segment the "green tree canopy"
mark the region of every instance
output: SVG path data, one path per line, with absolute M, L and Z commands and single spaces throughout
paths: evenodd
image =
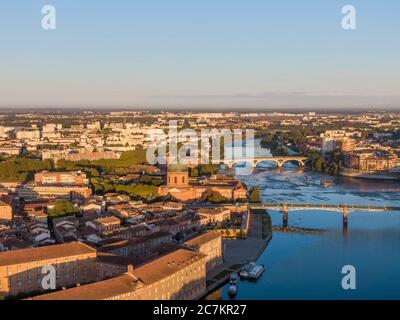
M 252 203 L 260 203 L 261 201 L 260 189 L 257 187 L 255 187 L 250 190 L 249 198 L 249 202 Z
M 74 206 L 74 204 L 67 200 L 57 200 L 53 208 L 48 211 L 49 218 L 50 217 L 54 218 L 56 217 L 71 216 L 76 214 L 80 212 L 78 208 Z
M 204 193 L 203 198 L 206 201 L 214 203 L 221 203 L 226 202 L 227 199 L 223 197 L 220 193 L 212 190 L 209 190 Z
M 16 158 L 10 160 L 4 161 L 0 163 L 0 180 L 13 181 L 25 181 L 33 178 L 33 174 L 39 171 L 48 170 L 53 169 L 53 162 L 50 160 L 37 160 L 26 158 Z

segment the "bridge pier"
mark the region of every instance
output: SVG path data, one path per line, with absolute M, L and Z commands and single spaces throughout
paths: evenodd
M 282 219 L 283 219 L 282 221 L 283 231 L 287 231 L 288 229 L 288 221 L 289 215 L 288 206 L 286 205 L 284 205 L 282 211 Z
M 347 207 L 344 207 L 343 210 L 343 234 L 346 235 L 348 234 L 348 219 L 349 211 Z

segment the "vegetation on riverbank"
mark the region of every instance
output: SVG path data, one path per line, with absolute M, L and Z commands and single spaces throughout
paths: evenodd
M 256 187 L 253 187 L 249 192 L 249 202 L 252 203 L 260 203 L 261 201 L 261 199 L 260 188 Z
M 262 148 L 268 148 L 273 156 L 286 156 L 290 153 L 287 146 L 290 146 L 290 151 L 299 152 L 298 144 L 306 142 L 307 135 L 311 132 L 305 128 L 302 130 L 296 128 L 285 132 L 279 131 L 266 133 L 261 139 L 260 144 Z M 305 154 L 311 161 L 309 161 L 309 168 L 327 175 L 338 175 L 340 170 L 341 165 L 343 158 L 342 154 L 339 152 L 323 155 L 315 151 L 310 151 Z

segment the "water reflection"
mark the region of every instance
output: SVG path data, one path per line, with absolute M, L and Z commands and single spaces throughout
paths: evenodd
M 266 265 L 266 271 L 257 282 L 240 281 L 237 299 L 400 299 L 400 212 L 351 212 L 348 217 L 348 221 L 343 221 L 343 213 L 326 211 L 302 211 L 290 212 L 286 227 L 281 212 L 269 210 L 274 228 L 272 242 L 259 259 L 259 263 Z M 346 204 L 400 206 L 400 183 L 393 181 L 375 181 L 336 177 L 327 177 L 315 172 L 299 169 L 291 164 L 286 164 L 284 168 L 278 169 L 268 163 L 263 163 L 249 176 L 238 177 L 250 187 L 257 186 L 261 189 L 262 200 L 266 202 Z M 341 286 L 342 275 L 341 270 L 343 265 L 355 265 L 357 272 L 357 290 L 343 290 Z M 227 287 L 221 289 L 222 298 L 227 299 Z

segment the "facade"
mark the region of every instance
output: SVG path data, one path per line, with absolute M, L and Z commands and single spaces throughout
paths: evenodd
M 197 211 L 199 215 L 204 217 L 207 219 L 208 223 L 221 223 L 230 219 L 231 213 L 232 212 L 228 209 L 224 208 L 210 208 L 212 209 L 206 208 L 202 208 Z
M 0 201 L 0 220 L 4 220 L 11 221 L 13 217 L 12 208 L 11 206 L 6 203 L 2 201 Z
M 198 252 L 206 255 L 206 271 L 207 273 L 211 271 L 218 266 L 223 264 L 222 247 L 222 238 L 220 233 L 216 231 L 210 231 L 195 238 L 187 241 L 183 244 L 194 249 Z
M 394 154 L 390 154 L 379 152 L 354 152 L 352 153 L 345 154 L 344 163 L 347 168 L 354 169 L 362 171 L 371 172 L 384 171 L 393 169 L 398 166 L 399 162 L 399 158 Z
M 21 155 L 22 151 L 22 149 L 21 147 L 13 146 L 0 146 L 0 154 L 4 155 L 13 156 L 17 156 Z
M 170 168 L 167 173 L 167 184 L 168 186 L 174 188 L 172 187 L 184 188 L 189 187 L 189 177 L 188 170 L 184 167 L 180 167 L 176 166 L 174 167 L 170 166 Z
M 53 219 L 53 231 L 55 238 L 56 239 L 58 243 L 62 243 L 67 242 L 73 240 L 77 240 L 77 228 L 79 224 L 79 220 L 74 216 L 69 216 L 67 217 L 62 217 Z
M 58 172 L 53 172 L 43 171 L 35 174 L 35 183 L 40 184 L 49 184 L 51 185 L 56 184 L 79 185 L 88 185 L 89 181 L 85 173 L 80 171 Z
M 113 233 L 111 232 L 118 230 L 121 226 L 121 220 L 113 216 L 109 217 L 99 218 L 95 220 L 86 222 L 86 226 L 88 226 L 94 229 L 95 229 L 101 233 Z
M 96 276 L 95 266 L 96 250 L 80 242 L 72 242 L 72 243 L 34 248 L 3 252 L 0 252 L 0 295 L 5 296 L 15 296 L 21 294 L 26 294 L 34 292 L 43 291 L 42 280 L 45 274 L 42 274 L 43 267 L 50 266 L 54 266 L 56 270 L 56 287 L 58 288 L 74 286 L 91 282 L 95 280 Z
M 115 152 L 111 151 L 106 151 L 102 152 L 91 152 L 77 153 L 73 153 L 65 155 L 65 160 L 72 161 L 78 161 L 85 160 L 94 161 L 104 159 L 117 159 L 119 158 L 119 154 Z
M 359 137 L 359 132 L 347 132 L 344 130 L 329 130 L 322 134 L 321 133 L 322 143 L 322 150 L 324 154 L 326 153 L 336 151 L 334 150 L 339 149 L 344 152 L 348 152 L 354 150 L 355 142 L 354 137 Z
M 350 152 L 354 151 L 356 144 L 355 140 L 351 139 L 344 139 L 340 141 L 340 148 L 341 152 L 345 153 L 346 152 Z
M 33 300 L 191 300 L 198 299 L 205 295 L 206 291 L 206 256 L 186 249 L 180 249 L 168 254 L 167 254 L 136 269 L 131 267 L 128 272 L 123 275 L 110 279 L 86 285 L 31 298 Z
M 57 197 L 69 199 L 73 200 L 76 199 L 89 199 L 92 194 L 92 190 L 90 187 L 75 185 L 70 186 L 66 185 L 37 185 L 30 188 L 34 196 L 42 196 Z

